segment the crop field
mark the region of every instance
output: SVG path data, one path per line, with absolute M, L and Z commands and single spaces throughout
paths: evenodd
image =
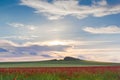
M 0 80 L 120 80 L 120 66 L 100 66 L 98 67 L 41 67 L 31 68 L 33 67 L 25 68 L 0 68 Z

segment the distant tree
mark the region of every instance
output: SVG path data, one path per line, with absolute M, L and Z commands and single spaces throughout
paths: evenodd
M 81 59 L 70 57 L 65 57 L 64 60 L 67 61 L 79 60 Z

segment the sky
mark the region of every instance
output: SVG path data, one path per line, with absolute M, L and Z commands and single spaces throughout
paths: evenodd
M 0 0 L 0 62 L 26 61 L 37 61 L 55 59 L 61 59 L 67 56 L 75 57 L 81 59 L 94 61 L 111 62 L 115 62 L 119 63 L 120 61 L 120 7 L 120 0 Z

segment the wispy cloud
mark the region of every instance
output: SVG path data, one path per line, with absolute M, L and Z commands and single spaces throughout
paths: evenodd
M 94 61 L 99 61 L 106 62 L 104 61 L 109 62 L 113 62 L 120 63 L 120 57 L 119 59 L 120 55 L 119 57 L 118 54 L 114 53 L 116 54 L 114 56 L 113 53 L 101 53 L 103 54 L 100 53 L 98 54 L 83 54 L 80 56 L 79 57 L 83 59 Z M 107 56 L 107 58 L 104 57 Z
M 105 48 L 99 49 L 101 48 L 87 49 L 82 49 L 78 48 L 80 49 L 71 49 L 68 51 L 69 55 L 78 57 L 78 58 L 86 60 L 96 61 L 111 62 L 118 62 L 119 63 L 120 62 L 120 58 L 118 57 L 120 57 L 119 52 L 120 52 L 120 48 Z
M 19 28 L 27 29 L 31 31 L 32 31 L 36 30 L 37 26 L 33 25 L 28 25 L 20 23 L 7 23 L 8 25 L 12 27 Z
M 28 36 L 24 36 L 20 35 L 22 36 L 18 35 L 20 36 L 6 36 L 0 37 L 0 39 L 4 39 L 8 40 L 8 39 L 21 40 L 32 40 L 39 37 L 40 36 L 32 35 Z
M 112 25 L 114 26 L 101 27 L 96 27 L 98 28 L 92 27 L 87 27 L 83 29 L 84 31 L 94 34 L 118 34 L 119 33 L 120 35 L 120 27 L 116 26 Z
M 83 18 L 85 18 L 91 15 L 95 17 L 102 17 L 108 15 L 116 14 L 120 13 L 120 5 L 116 5 L 112 6 L 108 5 L 106 0 L 102 0 L 98 1 L 94 0 L 92 1 L 92 5 L 91 6 L 87 5 L 89 6 L 85 5 L 81 5 L 79 4 L 79 0 L 54 0 L 52 1 L 54 2 L 50 3 L 46 0 L 21 0 L 21 5 L 24 5 L 32 8 L 35 9 L 35 13 L 39 14 L 43 13 L 44 15 L 48 17 L 48 19 L 53 20 L 63 18 L 65 16 L 69 15 L 74 16 L 80 19 Z
M 17 46 L 19 45 L 11 41 L 5 40 L 1 40 L 0 38 L 0 47 L 6 47 L 13 46 Z

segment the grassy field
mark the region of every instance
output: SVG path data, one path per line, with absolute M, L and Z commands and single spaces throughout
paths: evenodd
M 78 60 L 67 61 L 65 60 L 48 60 L 50 61 L 46 61 L 28 62 L 6 62 L 0 63 L 0 80 L 120 80 L 120 65 L 119 63 L 115 63 L 97 62 L 92 61 Z
M 52 61 L 43 61 L 29 62 L 4 62 L 0 63 L 0 67 L 73 67 L 88 66 L 119 66 L 120 64 L 118 63 L 113 63 L 99 62 L 88 61 L 80 60 L 71 61 L 59 60 L 54 60 L 56 61 L 52 60 L 54 61 L 50 60 Z

